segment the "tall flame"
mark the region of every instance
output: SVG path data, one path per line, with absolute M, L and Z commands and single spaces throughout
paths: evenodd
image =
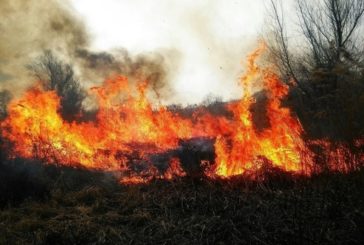
M 288 86 L 282 83 L 274 72 L 270 69 L 262 69 L 257 65 L 256 60 L 266 48 L 262 45 L 248 57 L 247 73 L 241 78 L 241 83 L 244 90 L 242 98 L 239 103 L 230 107 L 230 109 L 233 113 L 234 117 L 230 136 L 218 137 L 215 144 L 217 158 L 216 159 L 216 164 L 213 170 L 217 175 L 224 176 L 238 175 L 250 170 L 256 170 L 263 158 L 274 166 L 279 167 L 287 171 L 302 172 L 306 172 L 308 166 L 302 166 L 301 154 L 306 147 L 301 137 L 303 131 L 299 121 L 292 116 L 289 109 L 281 107 L 281 99 L 288 94 Z M 254 127 L 250 108 L 254 100 L 251 91 L 253 81 L 258 79 L 263 80 L 265 89 L 268 97 L 267 110 L 267 116 L 269 120 L 270 127 L 259 133 Z
M 88 94 L 95 97 L 99 107 L 94 121 L 82 122 L 69 122 L 64 120 L 59 112 L 60 106 L 60 99 L 54 91 L 46 91 L 38 85 L 26 91 L 20 99 L 13 100 L 8 106 L 8 117 L 1 123 L 2 137 L 12 143 L 10 157 L 17 156 L 30 159 L 41 159 L 48 163 L 53 163 L 123 172 L 130 170 L 130 158 L 140 159 L 141 162 L 149 162 L 148 155 L 161 153 L 178 148 L 179 141 L 200 137 L 215 139 L 215 162 L 206 171 L 206 175 L 226 177 L 258 170 L 264 162 L 284 170 L 301 173 L 309 173 L 313 162 L 301 136 L 304 130 L 297 118 L 293 116 L 289 109 L 281 107 L 281 100 L 287 95 L 289 88 L 283 83 L 270 67 L 260 68 L 256 62 L 266 48 L 262 45 L 248 57 L 247 71 L 240 81 L 243 91 L 241 101 L 227 103 L 227 110 L 231 112 L 232 117 L 213 115 L 204 110 L 199 110 L 190 118 L 183 117 L 162 106 L 154 108 L 146 96 L 148 82 L 140 82 L 135 90 L 130 86 L 127 77 L 118 76 L 106 80 L 102 86 L 91 88 Z M 254 102 L 253 87 L 255 81 L 261 81 L 267 98 L 266 115 L 270 126 L 258 131 L 254 125 L 251 107 Z M 179 160 L 174 155 L 169 161 L 170 165 L 161 178 L 171 179 L 176 176 L 185 176 Z M 125 182 L 143 182 L 145 178 L 134 175 L 120 181 Z M 157 171 L 149 164 L 149 175 L 155 176 Z

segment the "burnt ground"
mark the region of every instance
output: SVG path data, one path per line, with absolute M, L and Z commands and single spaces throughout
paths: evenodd
M 125 186 L 117 184 L 111 175 L 78 169 L 42 165 L 37 163 L 23 163 L 19 160 L 11 165 L 0 163 L 0 244 L 364 244 L 364 170 L 349 174 L 329 173 L 306 178 L 270 171 L 260 176 L 260 180 L 255 181 L 238 178 L 229 180 L 213 180 L 187 177 L 172 181 L 156 180 L 147 185 Z

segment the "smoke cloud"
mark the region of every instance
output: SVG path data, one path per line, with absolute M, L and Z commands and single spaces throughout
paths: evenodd
M 151 90 L 148 96 L 163 104 L 174 103 L 188 104 L 201 102 L 209 94 L 214 94 L 225 100 L 237 98 L 242 94 L 237 82 L 242 66 L 241 62 L 248 51 L 256 41 L 254 32 L 259 24 L 259 15 L 260 3 L 250 0 L 243 3 L 214 0 L 210 1 L 194 1 L 172 2 L 160 0 L 153 2 L 139 0 L 122 2 L 111 0 L 99 1 L 79 0 L 70 2 L 57 0 L 0 1 L 0 13 L 2 17 L 0 28 L 2 35 L 0 42 L 0 89 L 7 89 L 16 96 L 34 83 L 35 78 L 27 67 L 37 61 L 45 50 L 51 50 L 54 56 L 73 68 L 75 79 L 86 89 L 91 86 L 100 85 L 105 78 L 118 74 L 128 76 L 132 85 L 141 80 L 148 80 Z M 105 31 L 99 33 L 98 28 Z
M 27 1 L 17 0 L 12 1 L 0 1 L 0 14 L 2 18 L 0 25 L 0 31 L 2 34 L 0 41 L 0 75 L 1 87 L 8 89 L 14 92 L 30 85 L 33 78 L 29 77 L 26 66 L 45 49 L 52 50 L 66 57 L 72 57 L 72 54 L 80 47 L 88 46 L 89 38 L 82 22 L 71 14 L 71 7 L 63 2 L 52 0 L 31 0 Z
M 114 0 L 76 0 L 72 2 L 76 9 L 84 18 L 86 23 L 93 35 L 92 47 L 101 50 L 119 46 L 123 47 L 132 53 L 148 52 L 163 49 L 173 49 L 178 51 L 178 62 L 173 64 L 168 71 L 170 81 L 169 85 L 175 90 L 170 102 L 186 104 L 202 102 L 208 94 L 216 95 L 226 100 L 240 97 L 242 90 L 236 85 L 243 66 L 242 62 L 250 51 L 256 46 L 257 34 L 261 28 L 264 17 L 264 7 L 263 0 L 230 1 L 222 0 L 189 0 L 179 1 L 157 0 L 152 1 L 144 0 L 128 0 L 124 1 Z M 175 54 L 167 53 L 168 62 Z
M 118 74 L 128 76 L 132 84 L 142 80 L 148 80 L 150 87 L 154 92 L 154 96 L 159 99 L 170 94 L 170 89 L 167 85 L 167 68 L 168 63 L 162 53 L 152 53 L 132 55 L 124 49 L 117 49 L 106 52 L 98 52 L 90 50 L 90 36 L 82 20 L 76 16 L 76 12 L 68 1 L 48 0 L 32 0 L 26 1 L 17 0 L 13 1 L 0 1 L 0 13 L 2 17 L 0 28 L 2 35 L 0 42 L 0 89 L 11 91 L 16 96 L 33 84 L 36 79 L 48 80 L 48 84 L 57 84 L 58 86 L 46 86 L 47 88 L 56 90 L 64 100 L 69 97 L 60 86 L 65 80 L 66 73 L 50 77 L 56 70 L 63 71 L 67 70 L 72 72 L 72 86 L 77 86 L 78 82 L 85 88 L 99 84 L 106 78 Z M 72 89 L 72 98 L 77 98 L 75 103 L 71 101 L 63 104 L 71 103 L 79 105 L 84 91 Z M 52 69 L 51 65 L 57 64 L 57 69 Z M 51 62 L 46 61 L 51 56 Z M 60 77 L 60 81 L 54 81 Z M 79 95 L 74 91 L 80 91 Z M 72 105 L 66 106 L 72 108 Z
M 94 84 L 99 84 L 106 78 L 116 75 L 122 75 L 127 76 L 131 85 L 134 85 L 139 82 L 143 81 L 147 81 L 150 89 L 154 92 L 153 95 L 157 101 L 168 98 L 172 93 L 168 82 L 169 80 L 170 69 L 165 56 L 160 53 L 147 53 L 136 55 L 131 55 L 126 49 L 115 49 L 107 52 L 103 51 L 99 52 L 92 51 L 88 49 L 77 49 L 75 56 L 80 73 L 83 81 L 90 81 Z

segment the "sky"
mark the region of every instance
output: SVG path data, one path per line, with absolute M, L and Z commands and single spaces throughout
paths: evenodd
M 209 95 L 217 96 L 225 100 L 239 97 L 241 93 L 238 83 L 238 79 L 242 71 L 245 57 L 257 44 L 257 39 L 262 30 L 264 19 L 265 9 L 264 0 L 186 0 L 182 1 L 160 0 L 73 0 L 72 4 L 78 14 L 83 18 L 92 37 L 92 48 L 102 51 L 120 47 L 126 49 L 133 54 L 153 52 L 162 53 L 166 58 L 172 86 L 175 92 L 171 102 L 184 104 L 201 102 Z

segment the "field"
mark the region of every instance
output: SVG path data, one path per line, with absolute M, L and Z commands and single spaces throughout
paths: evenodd
M 148 184 L 127 186 L 121 185 L 109 174 L 80 169 L 51 166 L 44 166 L 38 163 L 21 163 L 21 159 L 14 162 L 0 165 L 0 205 L 0 244 L 233 244 L 364 244 L 364 170 L 348 174 L 336 173 L 322 174 L 308 178 L 292 175 L 275 170 L 267 170 L 261 173 L 256 180 L 237 178 L 226 180 L 210 180 L 206 178 L 193 178 L 187 177 L 170 181 L 155 180 Z

